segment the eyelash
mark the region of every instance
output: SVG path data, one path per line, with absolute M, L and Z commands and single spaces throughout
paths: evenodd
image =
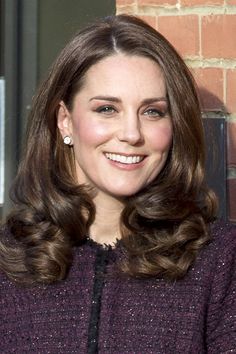
M 166 112 L 164 112 L 155 108 L 150 108 L 146 110 L 145 110 L 143 114 L 146 115 L 148 115 L 152 117 L 164 117 L 166 114 Z
M 114 112 L 118 112 L 117 111 L 113 106 L 105 105 L 104 106 L 98 107 L 96 110 L 97 113 L 109 114 L 113 114 Z
M 164 111 L 164 112 L 155 108 L 147 108 L 143 113 L 143 115 L 147 115 L 151 117 L 161 117 L 161 118 L 165 116 L 166 115 L 166 111 Z M 108 105 L 104 105 L 104 106 L 99 107 L 95 110 L 98 114 L 99 113 L 107 115 L 111 115 L 118 111 L 115 107 Z

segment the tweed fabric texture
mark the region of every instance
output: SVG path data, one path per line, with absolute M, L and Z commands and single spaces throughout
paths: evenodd
M 195 263 L 183 279 L 175 282 L 168 282 L 159 278 L 142 279 L 130 278 L 120 275 L 117 271 L 117 262 L 123 255 L 121 242 L 114 250 L 110 247 L 104 248 L 93 242 L 89 241 L 75 249 L 74 261 L 66 280 L 48 286 L 44 285 L 22 288 L 9 281 L 4 274 L 0 274 L 0 353 L 80 353 L 123 354 L 127 353 L 144 354 L 207 353 L 211 354 L 236 353 L 236 226 L 215 223 L 212 227 L 213 239 L 200 253 Z

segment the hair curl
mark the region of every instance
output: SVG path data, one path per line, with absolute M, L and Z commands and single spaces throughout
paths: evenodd
M 205 186 L 204 167 L 205 162 L 204 149 L 204 141 L 199 104 L 194 81 L 186 65 L 171 44 L 159 33 L 138 18 L 125 15 L 107 17 L 81 30 L 64 49 L 55 62 L 47 78 L 34 98 L 27 133 L 26 151 L 11 191 L 11 197 L 16 206 L 0 230 L 2 235 L 10 234 L 6 241 L 2 239 L 0 246 L 0 268 L 4 270 L 11 279 L 20 282 L 51 282 L 65 278 L 72 261 L 72 248 L 80 244 L 85 237 L 95 217 L 95 208 L 89 188 L 83 185 L 77 185 L 73 149 L 64 145 L 57 127 L 57 115 L 60 101 L 64 101 L 68 108 L 72 109 L 74 96 L 81 89 L 87 70 L 100 60 L 118 52 L 146 57 L 156 62 L 163 71 L 166 83 L 170 114 L 173 126 L 173 143 L 166 163 L 162 171 L 150 185 L 127 199 L 120 221 L 124 245 L 127 251 L 127 257 L 121 266 L 122 270 L 132 276 L 163 276 L 171 280 L 183 277 L 195 259 L 202 246 L 210 239 L 208 225 L 214 218 L 216 207 L 215 195 Z

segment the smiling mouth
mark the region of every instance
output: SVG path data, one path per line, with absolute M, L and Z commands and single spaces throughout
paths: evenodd
M 117 154 L 111 153 L 105 153 L 105 156 L 110 160 L 121 163 L 126 164 L 137 164 L 144 160 L 145 156 L 141 155 L 129 155 L 129 156 Z

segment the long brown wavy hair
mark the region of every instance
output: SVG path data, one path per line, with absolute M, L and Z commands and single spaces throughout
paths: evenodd
M 78 246 L 84 239 L 94 219 L 96 211 L 89 187 L 77 184 L 73 148 L 64 145 L 57 127 L 57 114 L 61 100 L 71 109 L 75 95 L 83 85 L 83 80 L 88 69 L 102 59 L 119 52 L 146 57 L 156 62 L 163 71 L 166 83 L 170 115 L 172 119 L 173 129 L 173 141 L 166 164 L 161 172 L 149 186 L 127 199 L 120 219 L 123 242 L 127 255 L 121 265 L 122 271 L 132 276 L 160 276 L 172 280 L 178 279 L 184 276 L 194 261 L 200 249 L 210 238 L 208 226 L 215 216 L 216 206 L 215 196 L 205 185 L 204 167 L 205 163 L 203 131 L 199 104 L 194 81 L 184 62 L 170 43 L 158 32 L 139 19 L 128 15 L 118 15 L 99 20 L 78 33 L 60 54 L 34 99 L 27 132 L 26 150 L 10 194 L 15 207 L 1 228 L 2 240 L 0 244 L 0 267 L 12 280 L 24 283 L 45 282 L 49 283 L 65 278 L 72 261 L 73 247 Z

